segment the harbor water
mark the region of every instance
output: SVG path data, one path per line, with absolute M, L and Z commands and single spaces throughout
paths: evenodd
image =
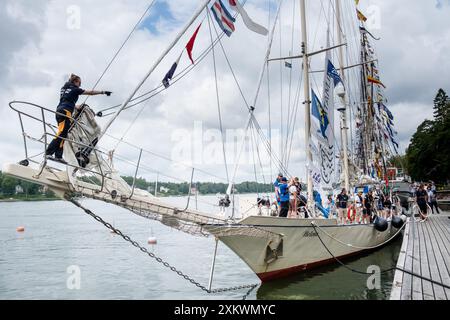
M 183 299 L 194 300 L 203 299 L 242 299 L 247 290 L 214 294 L 207 294 L 123 240 L 120 236 L 113 234 L 101 224 L 68 202 L 56 201 L 52 202 L 26 202 L 0 203 L 0 299 Z M 163 225 L 158 222 L 145 219 L 118 207 L 90 200 L 82 200 L 84 205 L 160 257 L 203 285 L 207 287 L 214 248 L 214 239 L 191 236 Z M 369 276 L 356 274 L 337 264 L 333 264 L 287 278 L 261 285 L 248 295 L 247 299 L 311 300 L 316 299 L 389 299 L 394 273 L 389 273 L 381 275 L 381 288 L 369 289 L 367 285 Z M 219 243 L 213 288 L 259 283 L 259 279 L 252 272 L 232 251 Z M 377 266 L 384 270 L 395 266 L 401 246 L 400 238 L 380 250 L 346 261 L 349 267 L 366 272 L 369 266 Z M 217 202 L 217 196 L 199 197 L 199 207 L 217 211 L 211 204 Z M 185 198 L 171 198 L 167 200 L 180 206 L 187 203 Z M 157 239 L 157 245 L 147 245 L 147 239 L 152 236 Z M 25 232 L 19 233 L 15 230 L 19 226 L 25 226 Z

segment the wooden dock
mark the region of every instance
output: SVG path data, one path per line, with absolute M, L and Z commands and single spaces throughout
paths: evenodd
M 450 225 L 449 212 L 445 213 L 430 215 L 426 222 L 411 222 L 405 227 L 403 243 L 397 264 L 397 268 L 408 271 L 420 276 L 414 276 L 396 269 L 390 300 L 446 300 L 450 299 L 450 289 L 443 287 L 437 283 L 441 283 L 450 287 Z M 436 284 L 421 278 L 421 277 L 434 280 Z

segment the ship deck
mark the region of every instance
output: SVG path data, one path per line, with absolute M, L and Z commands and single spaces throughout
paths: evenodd
M 427 221 L 423 223 L 419 222 L 408 224 L 405 229 L 403 242 L 397 265 L 398 268 L 413 272 L 414 276 L 399 270 L 396 271 L 390 300 L 446 300 L 450 299 L 450 289 L 443 287 L 437 283 L 441 283 L 450 287 L 450 212 L 442 212 L 444 213 L 431 215 Z M 422 278 L 432 279 L 436 284 Z

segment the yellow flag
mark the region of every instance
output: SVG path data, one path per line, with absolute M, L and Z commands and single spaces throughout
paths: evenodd
M 387 87 L 378 79 L 374 78 L 370 76 L 368 76 L 367 79 L 370 83 L 372 83 L 383 86 L 385 88 Z
M 357 8 L 356 12 L 357 11 L 358 20 L 365 22 L 367 21 L 367 17 L 360 11 Z

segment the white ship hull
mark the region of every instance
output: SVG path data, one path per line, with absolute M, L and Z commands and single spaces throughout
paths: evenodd
M 393 238 L 400 231 L 389 224 L 388 229 L 384 232 L 377 231 L 373 225 L 352 225 L 338 226 L 336 220 L 312 219 L 291 219 L 272 217 L 252 216 L 243 220 L 239 225 L 247 225 L 259 228 L 283 235 L 283 242 L 280 248 L 278 257 L 271 262 L 267 263 L 267 250 L 270 240 L 243 235 L 217 236 L 220 240 L 239 256 L 258 276 L 264 282 L 283 277 L 323 265 L 337 262 L 333 257 L 344 258 L 362 253 L 384 244 Z M 320 240 L 318 234 L 326 246 L 333 255 L 332 257 Z M 315 230 L 310 222 L 314 223 L 319 227 Z M 217 232 L 216 228 L 212 232 Z M 350 246 L 344 244 L 352 244 Z
M 350 225 L 338 226 L 336 219 L 292 219 L 263 216 L 250 216 L 233 225 L 229 225 L 224 221 L 202 213 L 189 210 L 180 210 L 165 204 L 148 194 L 142 191 L 130 198 L 121 199 L 120 195 L 113 199 L 105 191 L 94 190 L 94 186 L 85 185 L 86 189 L 82 188 L 80 193 L 87 197 L 107 202 L 126 208 L 140 215 L 148 218 L 149 212 L 155 212 L 162 215 L 162 223 L 167 218 L 174 223 L 170 218 L 174 218 L 178 221 L 190 221 L 198 225 L 202 229 L 215 236 L 239 256 L 258 276 L 263 282 L 275 279 L 337 261 L 332 256 L 342 258 L 358 254 L 380 246 L 391 240 L 400 231 L 389 224 L 387 230 L 383 232 L 377 231 L 373 225 Z M 62 198 L 69 193 L 75 191 L 71 185 L 66 171 L 44 170 L 38 178 L 38 170 L 13 164 L 4 165 L 3 173 L 22 179 L 47 186 Z M 316 229 L 311 223 L 315 223 Z

